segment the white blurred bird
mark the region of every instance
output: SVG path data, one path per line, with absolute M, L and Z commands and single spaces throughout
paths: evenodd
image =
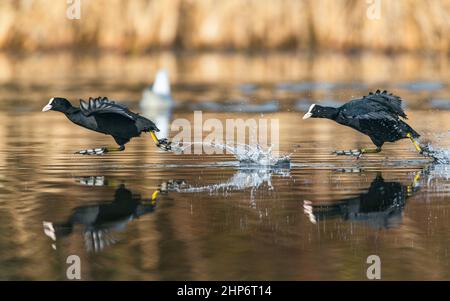
M 171 90 L 168 72 L 164 69 L 161 69 L 157 72 L 155 80 L 152 86 L 145 89 L 140 103 L 141 108 L 144 116 L 153 120 L 159 129 L 161 136 L 167 138 L 170 132 L 170 126 L 171 112 L 174 105 L 174 102 L 171 96 Z

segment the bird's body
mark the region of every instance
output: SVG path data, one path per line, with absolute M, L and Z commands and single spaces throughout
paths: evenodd
M 70 219 L 70 224 L 83 224 L 87 227 L 94 228 L 99 228 L 107 226 L 112 227 L 112 225 L 121 225 L 125 222 L 127 222 L 139 216 L 143 211 L 139 207 L 143 205 L 139 196 L 135 196 L 127 189 L 122 185 L 116 190 L 114 202 L 108 203 L 101 203 L 94 205 L 89 205 L 77 207 Z M 149 204 L 144 212 L 152 211 L 155 206 L 149 203 Z M 120 227 L 114 226 L 113 228 L 122 228 Z
M 142 199 L 140 195 L 135 195 L 122 184 L 116 190 L 113 201 L 102 202 L 90 205 L 81 206 L 74 209 L 70 217 L 64 222 L 60 223 L 44 222 L 44 232 L 55 241 L 59 238 L 70 235 L 73 231 L 76 225 L 80 225 L 84 228 L 83 235 L 88 250 L 100 251 L 105 246 L 115 243 L 115 239 L 111 234 L 117 231 L 123 231 L 131 221 L 135 220 L 141 216 L 152 212 L 156 209 L 157 201 L 156 196 L 149 199 Z
M 421 176 L 419 171 L 411 185 L 406 185 L 396 182 L 386 182 L 380 174 L 373 180 L 368 190 L 355 197 L 335 200 L 327 204 L 323 204 L 316 202 L 305 201 L 304 205 L 305 211 L 311 222 L 316 223 L 323 220 L 339 216 L 346 220 L 353 222 L 361 221 L 368 222 L 368 225 L 379 229 L 397 227 L 400 223 L 405 205 L 407 199 L 419 190 L 417 182 Z
M 406 118 L 406 115 L 402 109 L 400 103 L 400 99 L 385 93 L 375 93 L 361 99 L 353 100 L 340 107 L 336 120 L 340 124 L 348 126 L 369 136 L 374 144 L 379 148 L 386 142 L 394 142 L 401 139 L 408 138 L 408 132 L 415 138 L 421 136 L 399 117 Z
M 112 136 L 120 148 L 116 150 L 124 150 L 124 145 L 130 141 L 133 137 L 138 137 L 144 132 L 150 132 L 158 146 L 167 142 L 163 140 L 157 140 L 153 132 L 159 132 L 158 128 L 151 120 L 132 112 L 125 106 L 109 100 L 106 97 L 90 98 L 88 101 L 80 100 L 80 107 L 73 107 L 66 99 L 60 98 L 52 98 L 47 106 L 42 111 L 52 110 L 59 111 L 65 114 L 68 119 L 74 123 L 80 126 L 90 130 Z M 88 150 L 79 152 L 85 154 L 90 153 L 97 154 L 101 154 L 108 151 L 107 147 L 100 149 Z
M 413 139 L 421 136 L 405 122 L 401 118 L 407 118 L 407 117 L 401 106 L 402 99 L 385 91 L 381 92 L 378 89 L 375 93 L 371 93 L 363 98 L 352 100 L 338 108 L 324 107 L 316 105 L 312 105 L 307 113 L 305 114 L 304 119 L 311 117 L 331 119 L 342 125 L 350 127 L 370 137 L 377 148 L 376 152 L 380 151 L 385 142 L 394 142 L 406 138 L 412 139 L 416 147 L 419 151 L 419 144 Z
M 82 104 L 79 109 L 71 113 L 66 113 L 67 118 L 76 124 L 85 128 L 108 135 L 111 135 L 119 145 L 123 145 L 130 141 L 132 138 L 140 136 L 142 132 L 148 132 L 152 131 L 159 132 L 159 130 L 151 120 L 129 111 L 126 107 L 116 104 L 105 99 L 91 99 L 86 105 L 86 109 L 84 109 Z M 93 107 L 95 102 L 100 106 L 104 105 L 104 108 L 99 110 L 91 109 L 89 107 Z M 102 112 L 109 106 L 115 108 L 110 112 Z M 115 109 L 118 113 L 114 112 Z

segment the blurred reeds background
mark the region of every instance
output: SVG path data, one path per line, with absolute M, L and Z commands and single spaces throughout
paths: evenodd
M 448 52 L 450 48 L 450 0 L 381 0 L 380 19 L 367 18 L 367 11 L 375 0 L 214 0 L 81 0 L 81 20 L 71 20 L 66 17 L 67 0 L 1 0 L 0 5 L 0 49 L 33 51 L 66 48 L 112 50 L 123 52 L 143 52 L 154 49 L 246 49 L 319 49 L 342 50 L 367 49 L 382 51 L 415 51 Z

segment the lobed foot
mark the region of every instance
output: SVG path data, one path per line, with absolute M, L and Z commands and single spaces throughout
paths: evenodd
M 421 146 L 421 150 L 418 152 L 422 155 L 427 158 L 431 158 L 434 162 L 439 162 L 439 158 L 436 154 L 436 152 L 432 150 L 427 146 Z
M 161 138 L 163 139 L 158 139 L 158 142 L 157 147 L 165 151 L 170 151 L 172 149 L 171 144 L 173 143 L 167 140 L 169 139 L 165 138 Z
M 343 155 L 354 156 L 358 158 L 362 155 L 363 152 L 362 151 L 358 149 L 353 149 L 355 150 L 337 150 L 332 153 L 338 155 Z
M 171 191 L 176 191 L 176 190 L 181 188 L 187 184 L 185 180 L 180 179 L 178 180 L 170 180 L 161 184 L 160 189 L 161 192 L 163 193 L 167 193 Z
M 420 148 L 420 149 L 419 153 L 425 156 L 431 156 L 432 152 L 433 153 L 429 148 L 430 147 L 426 146 L 422 145 Z
M 103 148 L 88 149 L 82 150 L 75 153 L 75 154 L 90 155 L 102 155 L 108 152 L 108 149 L 105 147 L 101 147 Z

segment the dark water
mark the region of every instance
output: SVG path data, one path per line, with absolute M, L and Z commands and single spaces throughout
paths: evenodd
M 448 77 L 450 66 L 446 59 L 409 56 L 390 57 L 371 55 L 350 57 L 324 54 L 316 57 L 290 53 L 245 55 L 215 54 L 162 54 L 141 57 L 49 55 L 25 57 L 0 55 L 0 279 L 66 279 L 66 258 L 70 255 L 80 256 L 82 280 L 167 280 L 264 279 L 269 280 L 344 279 L 366 279 L 367 256 L 377 255 L 381 257 L 382 279 L 450 279 L 449 249 L 450 245 L 450 166 L 432 164 L 417 154 L 409 140 L 385 145 L 383 153 L 366 156 L 358 160 L 331 155 L 332 150 L 370 146 L 370 139 L 326 120 L 301 120 L 302 113 L 314 102 L 337 104 L 377 88 L 389 89 L 407 99 L 408 122 L 436 147 L 447 150 L 450 125 Z M 274 118 L 280 120 L 280 153 L 291 154 L 291 168 L 243 167 L 230 155 L 177 155 L 157 150 L 148 135 L 132 141 L 124 153 L 96 157 L 73 155 L 79 149 L 113 144 L 112 138 L 86 131 L 71 124 L 61 114 L 39 112 L 51 97 L 58 95 L 74 100 L 100 95 L 122 100 L 136 110 L 144 88 L 150 84 L 157 69 L 167 67 L 173 81 L 172 92 L 177 105 L 173 110 L 160 112 L 168 121 L 180 118 L 193 119 L 192 110 L 202 110 L 205 118 Z

